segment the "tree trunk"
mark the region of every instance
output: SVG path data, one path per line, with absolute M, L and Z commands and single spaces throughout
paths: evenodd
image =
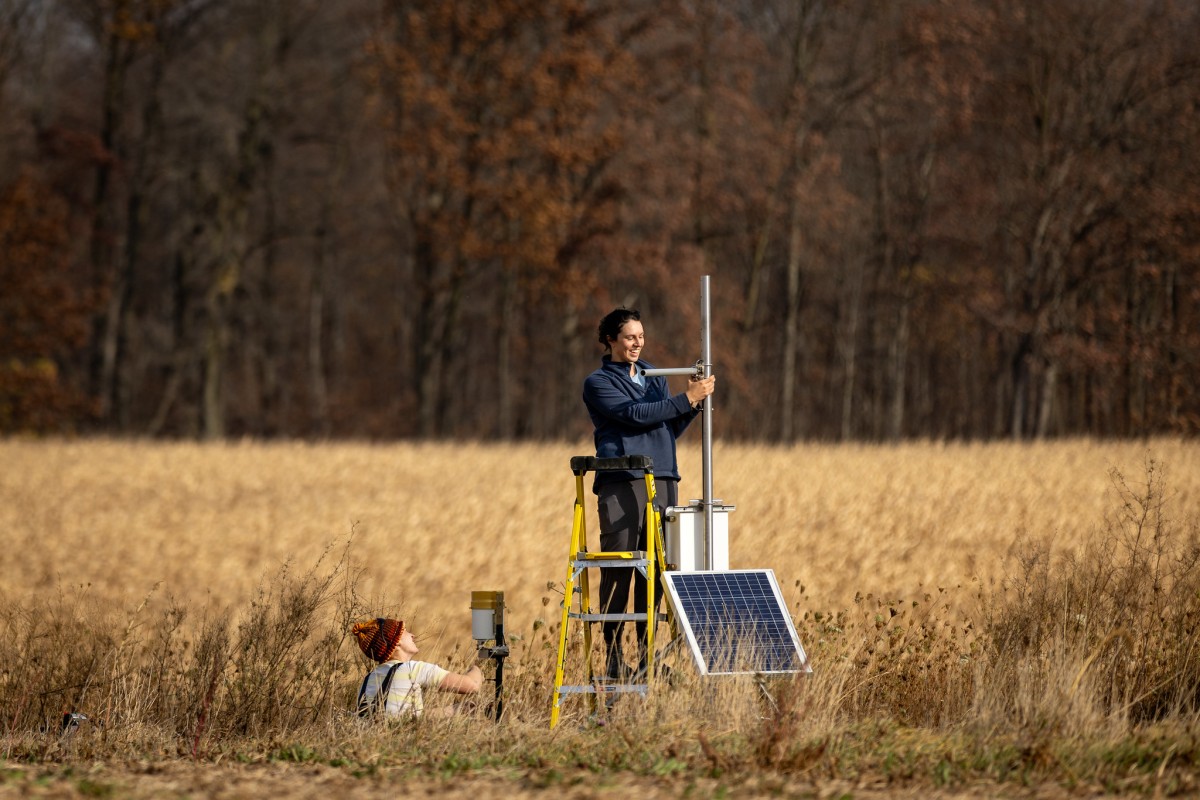
M 783 361 L 781 374 L 782 388 L 782 398 L 780 406 L 781 420 L 780 428 L 782 441 L 790 444 L 796 437 L 797 433 L 794 421 L 796 414 L 795 400 L 797 364 L 800 348 L 800 324 L 801 268 L 803 239 L 799 192 L 792 195 L 787 269 L 785 321 Z
M 102 420 L 111 422 L 117 403 L 117 383 L 119 344 L 122 323 L 130 291 L 129 281 L 116 256 L 117 225 L 113 185 L 122 130 L 127 76 L 132 57 L 132 47 L 113 27 L 106 34 L 107 58 L 105 64 L 100 136 L 105 158 L 97 165 L 93 197 L 94 216 L 90 244 L 90 257 L 93 270 L 107 286 L 109 296 L 101 325 L 98 386 L 99 414 Z
M 1011 359 L 1011 387 L 1012 393 L 1010 409 L 1010 437 L 1018 440 L 1024 438 L 1030 380 L 1031 336 L 1023 333 L 1019 339 L 1017 348 Z
M 514 373 L 512 354 L 518 317 L 517 310 L 517 277 L 515 273 L 515 267 L 505 268 L 501 277 L 500 314 L 497 361 L 497 401 L 495 434 L 502 440 L 511 440 L 515 434 L 514 402 L 516 378 Z
M 217 440 L 225 436 L 224 379 L 226 350 L 229 337 L 229 328 L 225 287 L 232 287 L 238 281 L 236 266 L 228 264 L 220 269 L 214 288 L 210 291 L 207 304 L 208 318 L 205 332 L 203 358 L 203 378 L 202 435 L 205 440 Z
M 1042 391 L 1040 400 L 1036 435 L 1037 439 L 1044 439 L 1051 434 L 1056 399 L 1059 370 L 1057 363 L 1052 361 L 1046 368 L 1042 383 Z
M 318 246 L 322 253 L 321 258 L 314 263 L 310 283 L 308 326 L 308 343 L 307 354 L 312 425 L 314 432 L 323 438 L 329 436 L 331 431 L 324 351 L 324 326 L 326 289 L 325 284 L 324 243 Z
M 333 142 L 328 149 L 331 165 L 326 173 L 325 191 L 320 206 L 320 222 L 314 238 L 313 260 L 310 272 L 309 301 L 307 328 L 307 359 L 309 410 L 312 431 L 323 438 L 329 436 L 333 429 L 330 415 L 326 352 L 328 348 L 325 338 L 327 310 L 327 300 L 330 296 L 328 282 L 337 272 L 337 256 L 333 234 L 336 226 L 333 217 L 335 209 L 334 203 L 346 168 L 346 148 L 339 142 Z
M 889 426 L 889 439 L 896 440 L 903 438 L 905 420 L 909 347 L 911 291 L 906 284 L 903 291 L 896 330 L 891 343 L 892 391 Z
M 857 343 L 865 267 L 860 259 L 854 259 L 845 283 L 841 305 L 845 316 L 838 328 L 838 344 L 837 348 L 843 364 L 843 379 L 841 397 L 841 416 L 840 437 L 842 441 L 852 440 L 854 433 L 854 396 L 857 379 Z
M 436 249 L 429 240 L 430 232 L 418 229 L 414 231 L 416 241 L 413 258 L 415 272 L 418 277 L 416 319 L 413 331 L 414 349 L 415 384 L 417 388 L 417 434 L 423 438 L 437 437 L 438 406 L 441 402 L 440 390 L 445 320 L 445 288 L 439 285 L 438 265 L 435 260 Z

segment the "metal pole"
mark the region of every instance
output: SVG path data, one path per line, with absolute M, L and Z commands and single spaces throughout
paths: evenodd
M 705 546 L 704 561 L 706 569 L 713 570 L 714 518 L 712 460 L 712 396 L 708 395 L 703 402 L 703 445 L 702 458 Z M 708 378 L 712 373 L 710 330 L 710 310 L 709 275 L 701 277 L 701 321 L 703 378 Z

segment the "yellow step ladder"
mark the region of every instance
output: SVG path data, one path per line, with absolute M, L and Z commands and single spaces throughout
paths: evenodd
M 654 635 L 658 619 L 656 599 L 658 573 L 666 569 L 660 514 L 654 506 L 655 488 L 651 457 L 647 456 L 630 456 L 611 458 L 576 456 L 569 461 L 575 477 L 576 495 L 563 602 L 551 713 L 550 727 L 554 728 L 559 721 L 563 696 L 583 693 L 588 699 L 590 713 L 595 713 L 597 695 L 635 692 L 643 696 L 648 692 L 654 664 Z M 647 493 L 646 523 L 647 529 L 647 551 L 590 552 L 587 547 L 584 477 L 590 471 L 640 471 L 644 473 Z M 638 673 L 648 683 L 623 683 L 597 677 L 592 666 L 592 623 L 609 621 L 647 621 L 652 615 L 653 623 L 647 623 L 645 670 Z M 626 568 L 639 570 L 646 577 L 647 613 L 596 613 L 591 610 L 589 569 L 610 569 Z M 582 622 L 584 684 L 564 685 L 570 623 Z

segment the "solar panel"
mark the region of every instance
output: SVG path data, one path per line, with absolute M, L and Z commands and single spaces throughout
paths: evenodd
M 679 628 L 686 638 L 702 674 L 775 673 L 812 672 L 792 621 L 788 613 L 772 570 L 731 570 L 727 571 L 665 571 L 662 575 Z

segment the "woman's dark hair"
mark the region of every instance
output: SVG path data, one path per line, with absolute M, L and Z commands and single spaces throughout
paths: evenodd
M 605 316 L 599 324 L 599 340 L 607 349 L 611 348 L 609 339 L 616 339 L 624 325 L 631 320 L 640 321 L 640 315 L 637 309 L 628 309 L 623 307 L 614 310 Z

